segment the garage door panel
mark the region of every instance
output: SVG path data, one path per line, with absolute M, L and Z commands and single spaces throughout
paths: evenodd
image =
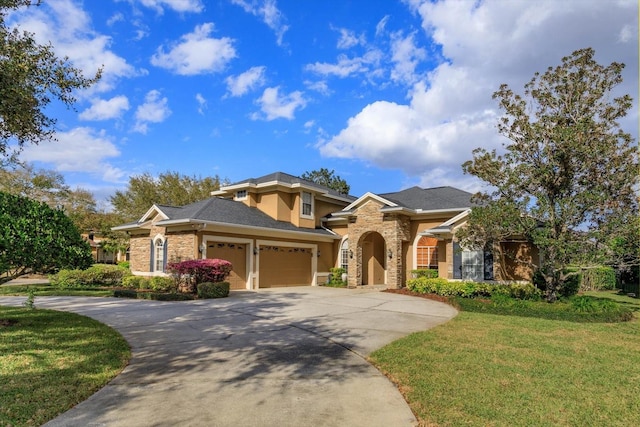
M 312 280 L 312 249 L 306 248 L 267 246 L 261 246 L 259 254 L 260 258 L 259 271 L 259 284 L 260 288 L 291 286 L 301 286 L 310 285 Z
M 207 252 L 206 257 L 210 259 L 221 259 L 226 260 L 232 263 L 232 272 L 226 280 L 230 283 L 230 289 L 246 289 L 247 275 L 246 261 L 247 257 L 247 244 L 238 243 L 216 242 L 210 242 L 207 246 Z

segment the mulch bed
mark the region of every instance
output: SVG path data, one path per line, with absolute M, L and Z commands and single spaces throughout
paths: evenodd
M 385 292 L 399 294 L 418 297 L 432 300 L 440 302 L 446 303 L 455 307 L 456 307 L 456 303 L 449 298 L 445 296 L 441 296 L 436 294 L 426 294 L 414 292 L 406 288 L 402 288 L 400 289 L 389 289 L 382 291 Z

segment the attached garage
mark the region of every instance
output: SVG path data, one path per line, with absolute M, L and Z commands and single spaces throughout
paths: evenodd
M 259 246 L 259 288 L 295 286 L 308 286 L 312 284 L 313 276 L 313 267 L 314 253 L 311 247 L 285 246 L 272 244 Z
M 223 259 L 232 263 L 233 269 L 227 280 L 230 284 L 230 289 L 247 289 L 248 268 L 247 267 L 247 252 L 249 245 L 245 243 L 219 242 L 212 241 L 208 241 L 206 255 L 207 259 Z

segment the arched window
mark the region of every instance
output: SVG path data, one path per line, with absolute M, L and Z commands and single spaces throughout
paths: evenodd
M 419 240 L 416 247 L 417 259 L 416 269 L 438 269 L 438 252 L 437 248 L 438 240 L 432 237 L 422 236 Z
M 154 258 L 155 260 L 154 271 L 163 272 L 164 270 L 164 247 L 165 243 L 161 238 L 156 238 L 154 246 Z
M 340 267 L 347 271 L 348 269 L 349 254 L 349 250 L 348 239 L 346 239 L 342 242 L 341 246 L 340 255 Z

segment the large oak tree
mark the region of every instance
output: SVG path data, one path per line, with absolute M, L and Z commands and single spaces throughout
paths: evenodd
M 473 159 L 463 165 L 465 173 L 475 175 L 489 185 L 488 190 L 476 196 L 481 205 L 473 209 L 467 228 L 458 234 L 464 246 L 481 246 L 512 236 L 522 236 L 539 248 L 541 256 L 540 272 L 545 280 L 548 300 L 553 301 L 569 273 L 565 268 L 574 262 L 582 265 L 600 262 L 611 254 L 612 239 L 619 241 L 630 233 L 638 233 L 629 223 L 629 218 L 637 218 L 638 161 L 637 146 L 630 134 L 621 129 L 619 122 L 633 105 L 630 95 L 614 96 L 614 88 L 621 83 L 624 64 L 614 62 L 605 67 L 594 60 L 594 49 L 588 48 L 574 52 L 555 67 L 550 67 L 542 74 L 538 73 L 526 84 L 522 96 L 503 84 L 494 95 L 504 113 L 498 124 L 498 131 L 508 139 L 503 154 L 479 148 L 473 151 Z M 638 241 L 637 237 L 625 241 Z

